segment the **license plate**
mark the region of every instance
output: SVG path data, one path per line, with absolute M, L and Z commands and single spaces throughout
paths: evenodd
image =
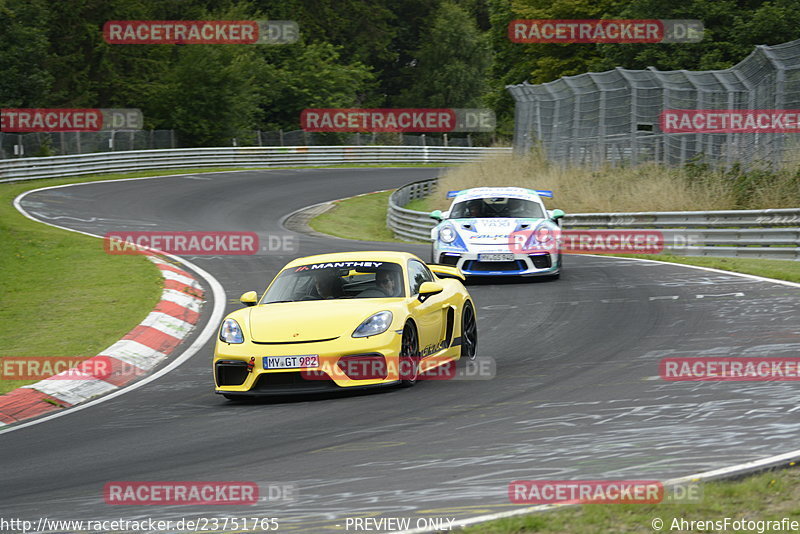
M 501 254 L 483 253 L 478 255 L 478 261 L 485 262 L 495 262 L 514 261 L 514 254 Z
M 315 368 L 319 366 L 319 355 L 297 355 L 295 356 L 285 356 L 263 357 L 262 361 L 264 369 L 290 369 Z

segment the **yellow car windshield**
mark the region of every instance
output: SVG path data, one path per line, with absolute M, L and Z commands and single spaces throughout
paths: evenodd
M 396 263 L 364 261 L 362 262 L 343 262 L 314 264 L 292 267 L 280 272 L 262 299 L 261 304 L 318 300 L 366 298 L 397 298 L 405 296 L 405 285 L 403 281 L 403 269 Z

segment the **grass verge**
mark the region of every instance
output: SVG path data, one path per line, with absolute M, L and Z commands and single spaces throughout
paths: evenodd
M 311 220 L 309 225 L 317 231 L 344 238 L 374 241 L 383 241 L 404 242 L 395 238 L 385 225 L 389 192 L 367 194 L 338 201 L 335 208 Z M 800 283 L 800 262 L 785 260 L 766 260 L 742 258 L 686 257 L 663 254 L 659 255 L 613 255 L 615 256 L 648 259 L 674 263 L 707 267 Z M 425 211 L 427 199 L 417 199 L 405 206 L 409 209 Z
M 104 180 L 216 171 L 225 169 L 154 171 L 136 173 L 25 181 L 0 184 L 0 298 L 3 304 L 0 310 L 0 358 L 53 357 L 80 359 L 94 356 L 118 340 L 145 318 L 158 302 L 163 284 L 159 270 L 142 255 L 107 255 L 100 239 L 58 229 L 27 219 L 14 208 L 13 199 L 23 192 L 49 186 Z M 0 367 L 0 394 L 39 380 L 15 380 L 20 375 L 14 365 Z
M 606 166 L 595 169 L 587 167 L 555 165 L 548 161 L 541 151 L 534 151 L 524 156 L 499 155 L 465 164 L 449 170 L 440 178 L 437 192 L 426 200 L 424 211 L 449 208 L 451 200 L 446 198 L 447 191 L 486 186 L 512 186 L 550 190 L 554 193 L 553 199 L 544 199 L 548 209 L 560 208 L 568 213 L 751 209 L 790 208 L 800 206 L 800 164 L 775 171 L 768 169 L 753 169 L 746 171 L 736 166 L 728 170 L 715 170 L 701 164 L 691 164 L 681 167 L 670 167 L 649 163 L 633 166 Z
M 386 226 L 386 218 L 388 199 L 391 191 L 356 196 L 345 200 L 335 202 L 333 208 L 310 220 L 309 225 L 313 230 L 343 238 L 373 241 L 384 241 L 391 242 L 396 241 L 392 233 Z
M 569 533 L 574 534 L 594 534 L 599 532 L 620 533 L 696 532 L 787 532 L 791 530 L 759 527 L 734 530 L 730 525 L 726 529 L 720 525 L 695 523 L 694 528 L 686 522 L 737 520 L 766 521 L 779 521 L 784 518 L 799 521 L 800 513 L 800 469 L 795 468 L 758 474 L 736 481 L 721 481 L 704 484 L 702 502 L 689 504 L 590 504 L 482 523 L 462 530 L 468 534 Z M 660 529 L 652 526 L 657 518 L 663 522 Z
M 651 255 L 630 255 L 621 254 L 613 256 L 647 259 L 682 264 L 686 264 L 754 275 L 763 277 L 800 283 L 800 262 L 788 260 L 777 260 L 742 258 L 692 257 L 676 256 L 667 254 Z
M 470 534 L 568 533 L 573 534 L 593 534 L 599 532 L 653 533 L 659 531 L 653 527 L 653 519 L 660 518 L 664 526 L 660 531 L 673 532 L 714 532 L 722 530 L 713 524 L 687 528 L 679 520 L 694 521 L 724 520 L 725 518 L 755 520 L 780 520 L 785 517 L 797 519 L 800 515 L 800 469 L 796 468 L 759 474 L 735 482 L 725 481 L 703 484 L 703 502 L 695 504 L 623 505 L 587 505 L 487 522 L 462 530 Z M 311 220 L 310 225 L 318 231 L 353 239 L 400 242 L 384 227 L 389 192 L 369 194 L 339 201 L 336 208 Z M 618 255 L 622 257 L 640 258 L 713 268 L 796 282 L 800 282 L 800 262 L 741 258 L 684 257 L 668 255 Z M 409 204 L 407 208 L 422 211 L 428 210 L 427 199 L 421 199 Z

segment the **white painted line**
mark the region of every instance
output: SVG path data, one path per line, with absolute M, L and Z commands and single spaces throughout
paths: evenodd
M 667 485 L 680 484 L 695 481 L 706 481 L 739 475 L 794 461 L 800 460 L 800 449 L 790 452 L 732 466 L 669 480 L 663 483 Z M 578 506 L 574 504 L 568 505 L 541 505 L 498 513 L 473 517 L 453 522 L 454 527 L 464 527 L 480 523 L 516 516 L 548 511 L 567 506 Z M 699 266 L 637 258 L 617 258 L 621 261 L 631 262 L 629 261 L 643 262 L 696 269 L 723 274 L 742 277 L 764 282 L 775 283 L 792 287 L 800 288 L 800 284 L 792 282 Z M 396 531 L 397 534 L 422 534 L 436 531 L 428 529 L 411 529 L 413 530 Z M 617 257 L 581 254 L 581 255 L 613 260 Z
M 199 284 L 192 278 L 185 276 L 170 270 L 161 270 L 162 275 L 165 279 L 179 282 L 189 286 L 200 288 Z
M 81 403 L 96 396 L 105 394 L 119 387 L 100 379 L 86 375 L 87 379 L 46 379 L 36 383 L 22 387 L 33 389 L 42 392 L 59 400 L 73 405 Z
M 172 289 L 165 289 L 162 294 L 162 301 L 168 301 L 198 313 L 202 306 L 202 300 L 192 295 Z
M 194 327 L 194 325 L 162 312 L 152 312 L 138 325 L 156 329 L 170 336 L 180 339 L 185 338 Z
M 80 411 L 110 400 L 135 390 L 160 378 L 173 370 L 194 356 L 216 332 L 217 328 L 223 317 L 226 303 L 226 295 L 224 289 L 217 279 L 209 273 L 185 259 L 169 254 L 163 255 L 186 266 L 206 281 L 213 297 L 213 307 L 209 319 L 193 343 L 163 368 L 137 382 L 119 389 L 101 397 L 68 409 L 55 412 L 51 414 L 28 422 L 16 424 L 8 428 L 0 430 L 0 434 L 19 430 L 31 426 L 39 424 Z M 28 214 L 21 206 L 21 200 L 27 195 L 38 191 L 105 182 L 103 179 L 97 181 L 46 187 L 24 192 L 14 199 L 14 207 L 28 219 L 57 228 L 102 239 L 102 236 L 76 230 L 41 221 Z M 162 177 L 135 178 L 115 180 L 119 182 L 145 179 L 166 178 Z M 169 175 L 173 177 L 182 175 Z
M 780 455 L 765 458 L 728 467 L 663 481 L 663 486 L 671 486 L 693 482 L 710 481 L 744 474 L 786 464 L 800 459 L 800 449 Z M 477 516 L 453 522 L 452 527 L 464 527 L 480 523 L 517 516 L 549 511 L 566 507 L 581 506 L 577 504 L 554 504 L 538 505 L 530 507 L 492 514 Z M 434 529 L 420 528 L 394 532 L 397 534 L 420 534 L 438 532 Z
M 127 364 L 132 365 L 145 370 L 151 369 L 168 356 L 161 352 L 140 343 L 134 340 L 120 340 L 98 355 L 109 356 L 119 360 Z
M 601 256 L 589 254 L 580 254 L 580 256 L 587 256 L 612 260 L 640 262 L 689 268 L 733 276 L 738 276 L 764 282 L 768 282 L 800 288 L 800 283 L 792 282 L 753 275 L 749 274 L 723 270 L 700 266 L 678 263 L 647 259 L 635 258 L 620 258 L 612 256 Z M 697 256 L 697 258 L 702 258 L 705 256 Z

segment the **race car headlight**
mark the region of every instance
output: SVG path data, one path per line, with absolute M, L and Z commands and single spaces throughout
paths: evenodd
M 390 311 L 381 311 L 371 316 L 362 322 L 355 330 L 351 336 L 356 338 L 373 336 L 380 334 L 388 330 L 392 323 L 393 315 Z
M 543 224 L 537 227 L 530 235 L 525 245 L 526 250 L 537 248 L 537 246 L 544 245 L 554 240 L 554 235 L 552 229 Z
M 456 233 L 452 226 L 446 224 L 439 232 L 439 239 L 443 242 L 448 243 L 452 243 L 456 237 Z
M 541 225 L 535 230 L 534 235 L 536 240 L 540 243 L 545 243 L 553 239 L 553 234 L 551 229 L 545 225 Z
M 229 343 L 238 344 L 243 343 L 243 334 L 239 325 L 235 320 L 229 318 L 224 321 L 220 330 L 219 339 L 224 342 Z

